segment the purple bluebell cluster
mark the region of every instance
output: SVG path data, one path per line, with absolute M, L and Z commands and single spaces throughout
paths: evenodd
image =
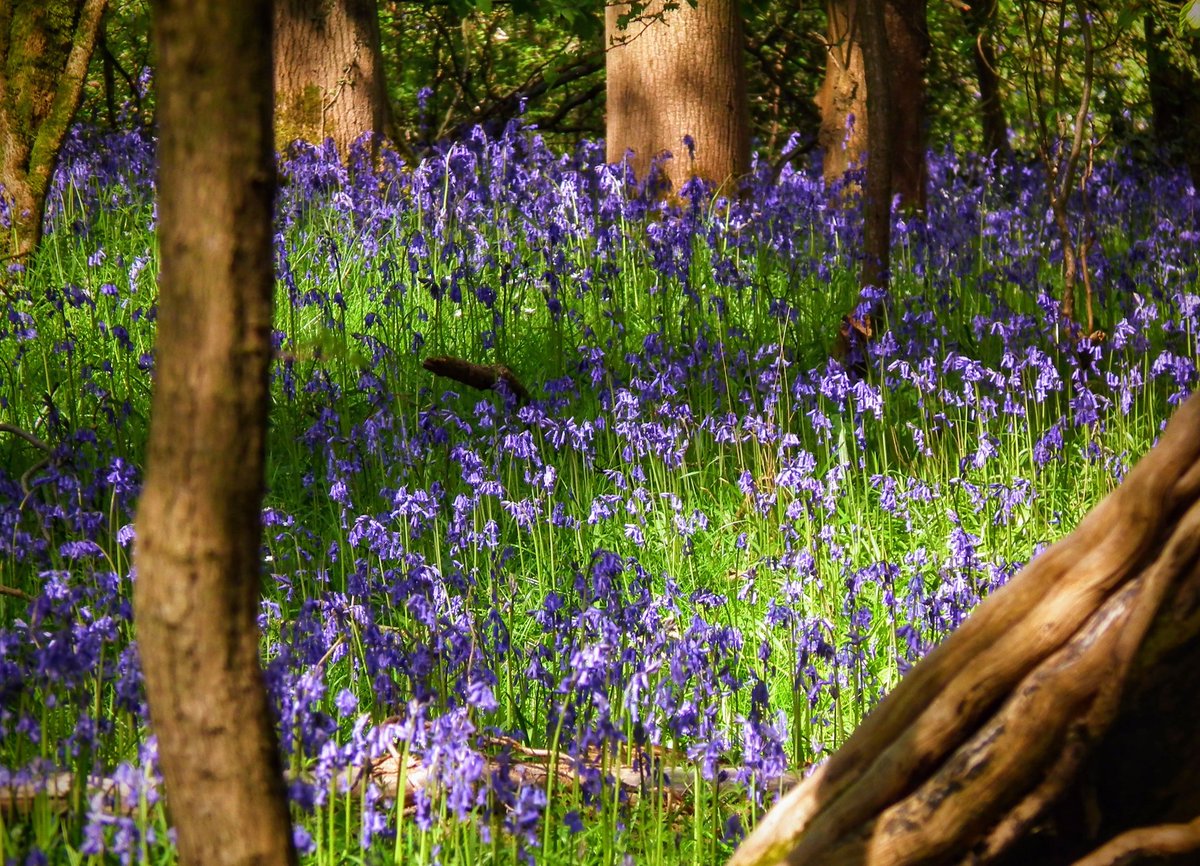
M 304 850 L 456 844 L 464 832 L 525 859 L 571 849 L 599 823 L 620 851 L 648 844 L 637 820 L 663 822 L 653 793 L 689 782 L 696 822 L 708 807 L 724 851 L 777 793 L 780 780 L 831 753 L 900 676 L 1044 545 L 1066 533 L 1152 443 L 1170 409 L 1196 386 L 1200 201 L 1182 174 L 1152 177 L 1119 156 L 1097 168 L 1075 211 L 1088 237 L 1097 334 L 1059 314 L 1060 252 L 1037 169 L 934 154 L 927 219 L 897 214 L 891 289 L 857 289 L 861 220 L 852 188 L 831 189 L 805 168 L 757 163 L 739 199 L 717 199 L 698 181 L 665 200 L 589 142 L 563 157 L 515 123 L 493 138 L 480 131 L 413 166 L 358 146 L 344 164 L 329 147 L 296 147 L 282 163 L 275 250 L 278 282 L 268 500 L 264 509 L 263 657 Z M 46 836 L 35 821 L 6 827 L 9 849 L 106 851 L 125 863 L 168 841 L 130 614 L 130 550 L 152 379 L 155 307 L 153 141 L 136 132 L 107 138 L 79 129 L 71 137 L 52 195 L 46 250 L 4 305 L 0 413 L 34 440 L 0 434 L 0 640 L 0 782 L 47 788 L 57 772 L 123 781 L 74 803 L 79 837 Z M 442 354 L 510 367 L 533 396 L 477 392 L 428 375 L 421 359 Z M 368 772 L 391 755 L 423 767 L 424 784 L 397 805 Z M 830 354 L 843 314 L 875 311 L 877 333 L 842 359 Z M 572 779 L 526 784 L 513 767 L 543 749 L 570 763 Z M 354 834 L 331 836 L 335 809 Z

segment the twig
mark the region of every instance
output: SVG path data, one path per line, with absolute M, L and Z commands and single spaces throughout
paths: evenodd
M 25 440 L 25 441 L 48 454 L 52 453 L 52 449 L 49 445 L 30 433 L 13 425 L 5 423 L 0 423 L 0 432 L 6 432 Z
M 0 596 L 7 596 L 27 601 L 33 600 L 34 596 L 19 589 L 0 584 Z

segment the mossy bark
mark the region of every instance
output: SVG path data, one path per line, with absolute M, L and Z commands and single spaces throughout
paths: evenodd
M 181 863 L 208 866 L 292 866 L 296 861 L 273 716 L 260 667 L 260 637 L 256 623 L 263 575 L 261 506 L 265 483 L 265 448 L 274 282 L 272 228 L 275 169 L 272 146 L 271 7 L 269 0 L 158 0 L 153 6 L 159 139 L 158 204 L 161 265 L 155 378 L 145 484 L 137 515 L 135 621 L 152 726 L 157 736 L 166 795 L 177 834 Z
M 40 243 L 46 197 L 63 141 L 81 101 L 88 65 L 97 40 L 107 0 L 13 0 L 0 4 L 0 183 L 9 213 L 9 243 L 6 255 L 9 260 L 25 261 Z
M 389 115 L 384 77 L 380 30 L 375 0 L 282 0 L 274 4 L 275 54 L 274 80 L 276 93 L 275 144 L 279 151 L 298 139 L 318 144 L 331 137 L 344 159 L 352 143 L 365 133 L 383 136 Z

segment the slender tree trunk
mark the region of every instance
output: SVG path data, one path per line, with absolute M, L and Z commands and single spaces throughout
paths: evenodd
M 10 214 L 9 242 L 5 258 L 25 261 L 36 249 L 41 239 L 46 198 L 62 143 L 81 101 L 88 65 L 97 41 L 106 2 L 102 0 L 6 0 L 0 3 L 0 186 Z
M 927 168 L 925 160 L 925 101 L 924 67 L 929 48 L 925 0 L 888 0 L 885 5 L 885 23 L 889 62 L 887 76 L 892 91 L 886 111 L 889 134 L 892 192 L 900 195 L 901 207 L 923 212 L 926 202 Z M 816 100 L 822 119 L 818 142 L 824 149 L 824 176 L 829 181 L 840 179 L 846 170 L 861 163 L 868 144 L 868 71 L 864 63 L 861 0 L 830 0 L 827 7 L 828 18 L 826 74 Z
M 864 245 L 860 285 L 887 289 L 890 258 L 890 237 L 894 155 L 892 150 L 895 146 L 888 123 L 891 106 L 895 97 L 895 87 L 889 78 L 894 67 L 885 24 L 885 0 L 859 0 L 867 83 L 867 106 L 868 158 L 866 184 L 864 192 Z
M 389 116 L 376 0 L 278 0 L 274 5 L 275 38 L 276 146 L 280 151 L 297 138 L 318 144 L 331 137 L 345 159 L 351 144 L 366 132 L 383 135 Z
M 1187 165 L 1194 186 L 1200 190 L 1200 98 L 1200 79 L 1193 70 L 1173 60 L 1171 46 L 1182 55 L 1190 54 L 1195 64 L 1200 65 L 1200 38 L 1192 34 L 1177 36 L 1170 25 L 1162 26 L 1153 10 L 1144 17 L 1148 80 L 1152 111 L 1155 142 L 1167 158 L 1182 161 Z
M 1200 690 L 1195 688 L 1196 665 L 1200 663 L 1200 395 L 1193 395 L 1177 412 L 1156 446 L 1067 538 L 1055 544 L 984 602 L 953 635 L 917 665 L 864 721 L 840 750 L 772 809 L 737 851 L 730 866 L 765 866 L 786 861 L 793 866 L 932 866 L 967 863 L 977 866 L 1114 866 L 1119 863 L 1195 864 L 1200 850 Z
M 663 167 L 675 191 L 692 176 L 699 176 L 729 190 L 749 169 L 749 127 L 741 15 L 738 0 L 700 0 L 694 8 L 684 1 L 677 9 L 664 12 L 656 0 L 622 31 L 619 19 L 630 12 L 627 4 L 608 6 L 606 14 L 607 68 L 607 160 L 618 163 L 630 151 L 634 152 L 631 163 L 638 178 L 646 176 L 653 158 L 668 150 L 674 157 Z M 690 151 L 684 140 L 686 136 L 694 143 Z
M 1008 140 L 1008 126 L 1001 93 L 1001 83 L 992 38 L 992 32 L 998 0 L 981 0 L 970 5 L 966 10 L 966 22 L 968 31 L 973 38 L 972 55 L 980 90 L 979 110 L 982 127 L 982 148 L 984 152 L 993 156 L 998 163 L 1011 161 L 1011 150 Z
M 154 394 L 145 486 L 137 516 L 135 615 L 148 699 L 182 864 L 199 865 L 296 863 L 273 717 L 261 673 L 257 617 L 262 576 L 261 517 L 273 291 L 272 210 L 275 171 L 272 150 L 271 13 L 269 0 L 156 0 L 154 24 L 158 64 L 160 294 Z

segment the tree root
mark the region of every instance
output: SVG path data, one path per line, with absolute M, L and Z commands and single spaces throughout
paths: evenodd
M 1074 866 L 1119 866 L 1149 858 L 1192 853 L 1200 850 L 1200 817 L 1186 824 L 1169 824 L 1140 828 L 1126 832 L 1112 839 L 1097 850 L 1075 863 Z
M 1042 831 L 1067 801 L 1076 802 L 1082 825 L 1071 830 L 1085 846 L 1114 835 L 1091 797 L 1087 778 L 1096 749 L 1127 707 L 1131 685 L 1200 635 L 1200 397 L 1193 397 L 1178 411 L 1158 445 L 1080 525 L 979 606 L 963 626 L 919 664 L 861 725 L 841 750 L 775 806 L 733 856 L 730 866 L 765 866 L 775 863 L 870 866 L 887 864 L 998 863 L 1017 844 Z

